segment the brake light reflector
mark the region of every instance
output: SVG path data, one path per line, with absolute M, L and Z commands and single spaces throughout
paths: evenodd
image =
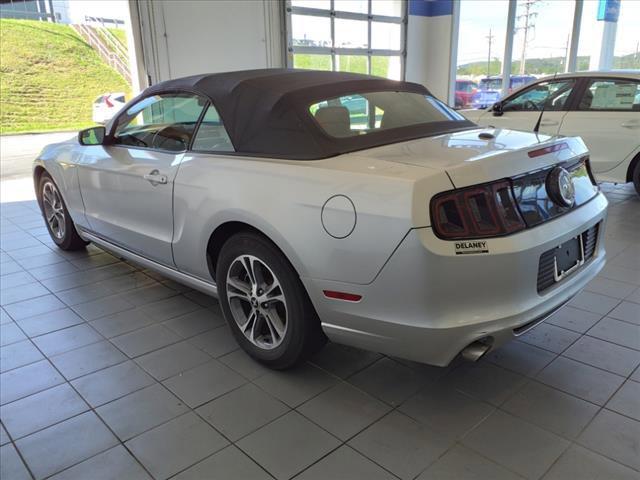
M 357 302 L 361 300 L 363 296 L 344 292 L 324 290 L 323 292 L 326 297 L 329 298 L 348 301 L 353 302 Z
M 513 195 L 510 182 L 506 179 L 491 183 L 442 193 L 432 198 L 430 207 L 433 229 L 437 236 L 444 239 L 460 239 L 483 238 L 499 236 L 516 232 L 525 228 L 525 224 L 516 205 Z
M 555 152 L 569 148 L 568 144 L 565 141 L 560 143 L 554 144 L 550 146 L 535 150 L 529 151 L 527 155 L 531 158 L 534 158 L 540 156 Z

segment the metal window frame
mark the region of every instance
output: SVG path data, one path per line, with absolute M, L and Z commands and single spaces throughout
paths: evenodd
M 401 66 L 400 79 L 405 80 L 406 61 L 407 2 L 401 2 L 402 8 L 401 15 L 397 17 L 382 15 L 373 15 L 372 10 L 372 0 L 367 0 L 367 13 L 360 13 L 335 10 L 335 0 L 330 0 L 330 10 L 315 8 L 291 6 L 291 0 L 285 0 L 284 5 L 284 10 L 286 34 L 286 64 L 288 68 L 293 68 L 293 54 L 307 54 L 330 55 L 332 71 L 337 71 L 336 55 L 345 55 L 362 56 L 367 58 L 367 73 L 371 74 L 372 56 L 400 57 Z M 331 47 L 303 46 L 294 46 L 292 35 L 292 18 L 294 14 L 330 19 Z M 367 21 L 367 42 L 368 48 L 341 48 L 335 47 L 335 19 L 341 19 Z M 390 49 L 372 49 L 372 22 L 396 24 L 401 26 L 400 37 L 400 49 L 396 50 Z

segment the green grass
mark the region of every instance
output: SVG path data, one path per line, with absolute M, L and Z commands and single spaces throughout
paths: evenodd
M 130 87 L 118 73 L 103 62 L 96 52 L 77 35 L 69 26 L 45 22 L 26 20 L 0 19 L 0 134 L 82 129 L 92 125 L 92 103 L 98 95 L 108 92 L 124 91 L 129 95 Z
M 321 70 L 331 70 L 331 55 L 301 54 L 294 54 L 294 68 Z M 336 57 L 337 65 L 339 71 L 359 73 L 367 73 L 367 56 L 356 56 L 342 55 Z M 371 74 L 376 76 L 387 77 L 389 69 L 389 57 L 372 57 L 371 62 Z
M 120 28 L 108 28 L 107 30 L 112 34 L 126 47 L 127 45 L 126 31 L 124 29 Z

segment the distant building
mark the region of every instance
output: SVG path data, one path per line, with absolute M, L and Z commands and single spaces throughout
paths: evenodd
M 99 22 L 107 26 L 118 27 L 122 28 L 128 18 L 128 8 L 126 0 L 0 0 L 0 17 L 37 20 L 68 24 L 92 23 Z

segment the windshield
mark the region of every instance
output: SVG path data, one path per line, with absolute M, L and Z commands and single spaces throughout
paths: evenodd
M 324 132 L 333 137 L 351 137 L 365 135 L 375 132 L 410 126 L 430 124 L 441 122 L 464 122 L 465 118 L 432 96 L 409 92 L 389 91 L 353 94 L 332 98 L 313 103 L 309 108 L 309 112 Z
M 494 79 L 482 79 L 480 83 L 480 89 L 483 90 L 497 90 L 501 89 L 502 84 L 502 80 L 501 78 L 498 78 Z

